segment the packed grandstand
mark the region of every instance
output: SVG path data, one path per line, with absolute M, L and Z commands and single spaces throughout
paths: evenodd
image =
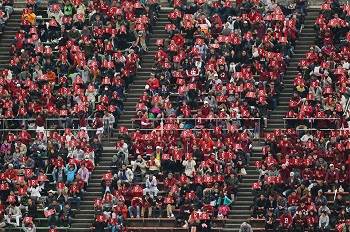
M 261 231 L 350 231 L 350 210 L 348 198 L 350 185 L 349 158 L 350 145 L 348 120 L 349 70 L 350 36 L 349 27 L 350 4 L 340 4 L 337 0 L 323 3 L 314 25 L 315 41 L 299 64 L 285 119 L 285 129 L 267 133 L 269 117 L 279 106 L 279 97 L 284 88 L 283 82 L 293 56 L 308 13 L 308 2 L 301 0 L 291 1 L 260 0 L 214 1 L 197 0 L 193 3 L 177 0 L 165 2 L 147 1 L 73 0 L 44 2 L 28 0 L 22 14 L 22 20 L 9 52 L 11 56 L 8 67 L 0 75 L 1 134 L 0 159 L 0 229 L 31 231 L 41 230 L 52 231 L 69 230 L 84 201 L 84 195 L 91 190 L 89 182 L 102 157 L 111 137 L 118 137 L 109 169 L 101 175 L 100 195 L 94 200 L 94 214 L 87 231 L 143 231 L 128 225 L 130 219 L 140 220 L 165 218 L 173 224 L 171 231 L 179 228 L 193 232 L 219 230 L 216 221 L 226 220 L 233 205 L 240 204 L 239 186 L 247 172 L 247 167 L 255 165 L 259 178 L 252 184 L 251 219 L 241 221 L 240 232 Z M 124 112 L 124 106 L 142 67 L 142 63 L 163 7 L 171 7 L 165 28 L 168 38 L 157 38 L 153 64 L 136 106 L 131 128 L 118 123 Z M 14 0 L 2 0 L 2 10 L 0 18 L 0 34 L 6 33 L 6 24 L 14 10 Z M 261 137 L 263 141 L 261 159 L 251 161 L 253 147 Z M 263 221 L 263 226 L 259 229 L 249 224 L 254 221 Z M 45 9 L 45 15 L 37 15 L 40 9 Z

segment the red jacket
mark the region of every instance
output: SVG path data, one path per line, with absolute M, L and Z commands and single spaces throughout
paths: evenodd
M 319 170 L 318 169 L 314 171 L 314 178 L 317 180 L 324 180 L 325 178 L 325 171 L 323 169 Z
M 330 183 L 333 183 L 337 180 L 339 180 L 339 171 L 335 169 L 332 171 L 329 169 L 326 174 L 326 176 L 325 180 Z
M 249 12 L 248 17 L 251 23 L 253 23 L 257 22 L 257 18 L 258 20 L 261 19 L 262 19 L 262 17 L 260 13 L 256 11 L 254 12 L 255 11 L 250 11 L 250 14 Z
M 85 184 L 84 180 L 80 178 L 81 179 L 77 180 L 77 184 L 79 187 L 79 189 L 84 189 L 85 185 Z
M 282 140 L 278 142 L 278 146 L 280 153 L 285 154 L 289 153 L 291 150 L 293 146 L 290 141 L 286 140 L 288 141 L 284 141 Z
M 148 84 L 150 88 L 150 90 L 155 91 L 153 90 L 158 90 L 160 86 L 159 85 L 159 80 L 156 78 L 152 79 L 154 80 L 150 79 L 146 82 L 147 86 Z
M 290 177 L 290 170 L 288 168 L 284 169 L 281 168 L 280 171 L 279 171 L 284 182 L 285 181 Z
M 283 226 L 291 226 L 293 222 L 293 219 L 291 215 L 290 214 L 284 215 L 286 214 L 282 214 L 280 217 L 280 225 Z
M 170 188 L 176 184 L 176 179 L 174 178 L 171 179 L 167 178 L 163 181 L 165 187 L 166 187 Z
M 318 219 L 317 215 L 311 216 L 310 214 L 308 217 L 307 215 L 306 221 L 308 225 L 308 226 L 313 225 L 317 225 L 318 223 Z
M 89 172 L 92 172 L 94 169 L 94 164 L 89 160 L 85 160 L 85 159 L 80 163 L 83 164 L 84 164 L 86 168 L 87 168 Z
M 291 194 L 288 198 L 288 205 L 290 206 L 294 206 L 299 205 L 300 199 L 300 198 L 297 194 L 294 198 Z
M 186 105 L 187 106 L 183 105 L 180 109 L 182 114 L 185 116 L 183 117 L 190 118 L 191 116 L 191 110 L 190 106 Z
M 128 210 L 126 205 L 121 205 L 123 206 L 117 205 L 114 207 L 114 211 L 118 216 L 119 211 L 120 212 L 123 214 L 124 218 L 127 218 L 127 214 Z
M 18 136 L 18 140 L 24 144 L 28 146 L 32 139 L 31 135 L 26 131 L 22 132 L 20 132 Z
M 208 115 L 211 108 L 210 106 L 206 107 L 204 104 L 201 108 L 202 113 L 205 117 L 206 116 Z
M 305 224 L 305 218 L 303 216 L 301 217 L 298 215 L 296 215 L 294 219 L 294 224 L 297 226 L 301 226 Z
M 96 128 L 102 128 L 103 127 L 103 123 L 102 118 L 97 118 L 93 120 L 93 124 L 95 127 Z
M 172 38 L 177 46 L 181 47 L 183 46 L 185 41 L 183 36 L 179 35 L 174 35 L 176 36 L 172 36 L 174 37 Z
M 302 179 L 306 181 L 308 180 L 312 180 L 313 178 L 313 174 L 311 170 L 310 169 L 307 171 L 304 169 L 302 172 Z
M 17 173 L 15 169 L 7 169 L 5 172 L 5 177 L 10 179 L 11 180 L 15 180 L 17 175 Z
M 138 198 L 139 197 L 134 197 L 131 202 L 131 206 L 135 208 L 137 206 L 142 206 L 143 204 L 142 203 L 142 199 Z

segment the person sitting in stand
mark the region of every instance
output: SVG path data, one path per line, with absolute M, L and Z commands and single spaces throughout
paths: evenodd
M 134 213 L 136 210 L 136 217 L 139 218 L 140 218 L 141 210 L 141 208 L 143 204 L 142 199 L 138 198 L 140 197 L 135 197 L 131 200 L 131 204 L 128 209 L 130 217 L 133 218 L 134 218 Z
M 156 213 L 157 209 L 159 212 L 159 216 L 157 217 L 162 218 L 162 214 L 164 205 L 164 199 L 161 193 L 157 193 L 157 196 L 154 201 L 155 201 L 155 206 L 153 208 L 153 218 L 156 218 Z
M 141 217 L 144 218 L 144 214 L 147 209 L 148 217 L 149 219 L 150 217 L 151 219 L 154 205 L 154 200 L 151 198 L 149 193 L 146 193 L 146 194 L 143 199 L 143 204 L 141 212 Z
M 285 210 L 283 214 L 280 216 L 279 231 L 280 232 L 287 230 L 288 232 L 292 232 L 293 230 L 293 219 L 290 213 L 286 210 Z
M 149 174 L 148 178 L 146 180 L 146 188 L 143 189 L 143 195 L 146 195 L 146 193 L 149 193 L 151 197 L 152 198 L 153 198 L 157 195 L 159 190 L 158 191 L 157 184 L 157 180 L 155 176 L 152 175 L 154 174 Z
M 320 232 L 329 232 L 330 230 L 329 217 L 326 211 L 321 211 L 321 214 L 319 218 L 319 223 L 318 228 Z
M 189 200 L 187 198 L 184 202 L 184 203 L 180 208 L 179 214 L 177 215 L 176 220 L 176 226 L 180 226 L 187 227 L 188 223 L 187 222 L 189 218 L 189 217 L 193 211 L 194 210 L 192 206 L 189 204 Z
M 256 199 L 253 210 L 253 217 L 256 218 L 257 216 L 262 217 L 264 217 L 266 212 L 266 207 L 265 209 L 267 202 L 267 201 L 264 195 L 262 193 L 258 199 Z M 260 213 L 259 214 L 259 215 L 256 214 Z
M 273 232 L 276 232 L 276 227 L 275 222 L 276 224 L 276 218 L 274 214 L 273 215 L 273 210 L 270 209 L 267 214 L 265 220 L 265 231 L 271 230 L 271 228 Z
M 68 202 L 66 202 L 60 213 L 60 222 L 61 226 L 65 226 L 65 224 L 70 228 L 71 226 L 73 213 L 70 207 Z

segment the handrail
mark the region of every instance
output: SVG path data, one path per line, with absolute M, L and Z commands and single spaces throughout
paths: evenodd
M 34 121 L 37 119 L 35 118 L 21 118 L 23 119 L 17 118 L 0 118 L 0 122 L 2 123 L 2 128 L 0 128 L 0 132 L 7 131 L 11 133 L 15 132 L 14 133 L 22 131 L 22 129 L 20 128 L 5 128 L 5 124 L 4 122 L 8 120 L 11 121 Z M 66 121 L 67 119 L 68 118 L 64 118 L 60 117 L 62 118 L 48 118 L 44 119 L 45 123 L 44 132 L 50 132 L 54 131 L 61 132 L 65 130 L 67 128 L 71 129 L 71 131 L 78 131 L 82 128 L 76 128 L 78 129 L 68 127 L 62 128 L 58 128 L 54 129 L 48 128 L 47 127 L 49 121 Z M 103 127 L 107 129 L 107 134 L 108 144 L 110 141 L 110 129 L 108 121 L 108 119 L 106 123 L 106 120 L 102 119 L 103 123 Z M 87 125 L 86 130 L 88 132 L 95 131 L 99 130 L 97 129 L 91 128 L 90 125 Z M 33 127 L 35 128 L 26 128 L 27 131 L 31 132 L 36 131 L 36 126 Z M 78 118 L 70 118 L 70 120 L 81 120 Z M 91 119 L 92 122 L 93 118 L 86 118 L 85 118 L 85 120 L 89 120 Z
M 297 118 L 283 118 L 283 120 L 340 120 L 340 118 L 305 118 L 301 119 Z
M 326 121 L 334 120 L 338 121 L 341 119 L 339 118 L 314 118 L 316 117 L 311 118 L 307 118 L 307 117 L 302 119 L 296 118 L 298 117 L 288 118 L 284 117 L 283 120 L 284 128 L 286 128 L 286 121 L 289 120 L 308 120 L 310 122 L 311 126 L 312 129 L 313 125 L 313 122 L 319 120 L 328 120 Z
M 144 132 L 151 131 L 161 131 L 161 133 L 170 129 L 164 128 L 164 125 L 179 125 L 178 120 L 184 121 L 185 120 L 196 120 L 196 118 L 184 118 L 178 117 L 176 118 L 169 118 L 171 119 L 163 118 L 159 118 L 161 119 L 153 118 L 148 120 L 152 122 L 159 121 L 162 123 L 159 128 L 151 128 L 145 129 L 139 128 L 139 130 Z M 242 119 L 247 120 L 258 120 L 258 126 L 256 126 L 260 129 L 256 132 L 256 127 L 251 129 L 247 128 L 241 130 L 248 131 L 248 136 L 251 138 L 255 138 L 254 133 L 260 133 L 261 121 L 260 123 L 261 118 L 233 118 L 227 117 L 225 118 L 203 118 L 203 120 L 212 120 L 214 121 L 216 126 L 219 126 L 218 122 L 221 120 L 238 120 Z M 135 121 L 141 121 L 141 117 L 140 119 L 131 118 L 132 128 L 130 131 L 134 131 L 136 130 L 134 126 Z M 176 131 L 183 131 L 187 129 L 185 128 L 171 128 L 171 130 Z M 213 131 L 216 129 L 212 128 L 212 129 L 208 128 L 202 128 L 209 131 Z M 166 123 L 164 122 L 168 120 L 172 120 L 174 122 L 172 123 Z M 261 138 L 259 135 L 258 140 L 259 146 L 261 143 Z M 191 130 L 203 130 L 200 128 L 191 128 Z M 228 128 L 224 128 L 223 131 L 227 131 L 230 129 Z M 237 128 L 238 131 L 241 128 Z
M 350 98 L 348 98 L 344 111 L 343 116 L 345 116 L 347 111 L 348 111 L 348 110 L 350 103 Z
M 219 117 L 211 118 L 204 117 L 201 119 L 210 120 L 261 120 L 261 118 L 233 118 L 229 117 L 223 118 L 217 118 Z M 193 117 L 191 118 L 176 117 L 174 118 L 150 118 L 149 121 L 167 120 L 195 120 L 197 119 Z M 134 121 L 141 120 L 141 117 L 140 119 L 132 118 L 131 121 Z

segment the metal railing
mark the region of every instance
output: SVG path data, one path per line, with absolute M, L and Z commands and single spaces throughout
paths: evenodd
M 67 128 L 71 129 L 73 134 L 77 134 L 81 129 L 80 127 L 76 128 L 72 128 L 69 124 L 68 120 L 72 121 L 76 120 L 79 121 L 79 118 L 66 118 L 60 117 L 62 118 L 48 118 L 44 119 L 45 121 L 45 125 L 43 131 L 48 136 L 50 132 L 57 132 L 62 135 Z M 16 125 L 26 125 L 26 131 L 31 132 L 37 132 L 37 127 L 35 123 L 36 119 L 34 118 L 22 118 L 24 119 L 16 118 L 1 118 L 0 121 L 1 125 L 0 132 L 9 132 L 15 134 L 13 135 L 18 135 L 23 129 L 19 127 L 15 128 L 11 128 L 9 124 L 12 121 L 19 122 L 23 122 Z M 108 120 L 103 120 L 104 133 L 103 134 L 107 139 L 108 143 L 110 142 L 110 138 L 111 130 Z M 60 122 L 58 123 L 61 128 L 48 128 L 50 124 L 50 121 Z M 99 129 L 92 128 L 87 122 L 86 133 L 95 132 Z M 86 118 L 85 121 L 93 121 L 93 118 Z M 30 124 L 30 122 L 34 122 L 34 124 Z
M 346 104 L 343 115 L 344 117 L 348 111 L 350 103 L 350 97 L 349 97 Z
M 338 121 L 342 119 L 338 118 L 305 118 L 301 119 L 297 118 L 283 118 L 284 127 L 286 130 L 286 121 L 289 120 L 304 121 L 308 121 L 310 125 L 310 128 L 313 128 L 314 122 L 320 120 L 334 120 Z M 334 130 L 333 128 L 332 130 Z
M 329 139 L 331 137 L 346 136 L 350 135 L 350 128 L 331 129 L 329 128 L 322 129 L 312 128 L 288 128 L 286 129 L 277 129 L 275 130 L 279 130 L 283 133 L 279 134 L 275 134 L 276 132 L 267 133 L 264 138 L 261 138 L 265 141 L 268 140 L 273 137 L 279 137 L 283 135 L 296 135 L 301 136 L 297 138 L 301 138 L 303 134 L 299 133 L 309 131 L 311 135 L 314 135 L 316 131 L 320 131 L 323 132 L 323 135 L 325 139 Z M 287 130 L 294 130 L 294 132 L 289 131 Z M 269 133 L 270 137 L 268 135 Z
M 179 131 L 184 131 L 188 129 L 195 131 L 199 131 L 203 129 L 209 131 L 213 131 L 216 129 L 213 127 L 221 127 L 221 132 L 227 132 L 233 129 L 235 130 L 246 131 L 249 137 L 253 140 L 255 132 L 260 134 L 261 118 L 232 118 L 228 117 L 224 118 L 202 118 L 202 120 L 211 121 L 213 128 L 209 128 L 205 127 L 204 128 L 198 127 L 196 129 L 196 123 L 190 123 L 194 126 L 191 128 L 179 127 L 180 124 L 185 121 L 192 121 L 192 122 L 196 120 L 196 118 L 175 117 L 170 119 L 166 118 L 160 118 L 148 119 L 152 123 L 151 127 L 146 129 L 142 128 L 138 128 L 141 132 L 145 133 L 149 131 L 161 131 L 162 135 L 166 131 L 170 130 Z M 246 128 L 242 127 L 242 120 L 248 120 L 253 121 L 258 124 L 253 128 Z M 139 124 L 135 125 L 135 121 L 141 121 L 141 118 L 139 119 L 132 118 L 131 121 L 132 125 L 132 129 L 129 131 L 135 131 Z M 159 122 L 159 126 L 155 127 L 155 122 Z M 259 145 L 261 142 L 260 135 L 258 139 Z M 225 124 L 221 124 L 222 121 Z M 234 128 L 230 128 L 231 125 Z M 233 122 L 232 124 L 229 122 Z M 169 126 L 166 125 L 171 125 Z

